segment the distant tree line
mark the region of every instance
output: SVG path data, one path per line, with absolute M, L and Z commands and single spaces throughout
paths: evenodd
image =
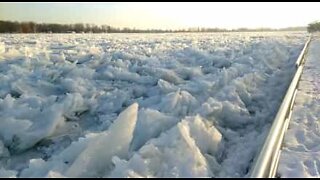
M 107 25 L 99 25 L 79 23 L 73 24 L 68 24 L 46 23 L 24 22 L 0 21 L 0 33 L 159 33 L 192 32 L 245 32 L 268 31 L 273 31 L 296 30 L 306 30 L 306 28 L 304 27 L 285 28 L 281 29 L 261 28 L 254 29 L 242 28 L 234 29 L 230 30 L 218 28 L 193 28 L 173 30 L 151 29 L 141 30 L 143 29 L 129 28 L 117 28 Z
M 307 29 L 309 33 L 320 31 L 320 22 L 315 22 L 308 24 L 308 25 Z
M 80 23 L 74 24 L 70 24 L 42 23 L 26 22 L 22 22 L 0 21 L 0 33 L 50 33 L 48 32 L 57 33 L 65 33 L 72 32 L 79 33 L 83 32 L 102 33 L 116 31 L 118 30 L 116 29 L 115 29 L 109 26 L 104 26 L 106 25 L 99 26 L 91 24 L 84 24 Z

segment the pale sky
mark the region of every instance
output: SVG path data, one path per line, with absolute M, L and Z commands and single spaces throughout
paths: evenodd
M 307 24 L 316 20 L 320 20 L 320 2 L 293 2 L 289 3 L 285 2 L 280 3 L 276 2 L 243 2 L 239 3 L 235 2 L 182 2 L 177 2 L 173 3 L 167 2 L 153 2 L 147 3 L 143 2 L 135 3 L 124 2 L 104 3 L 41 3 L 37 2 L 33 3 L 2 3 L 0 5 L 0 20 L 23 21 L 28 21 L 52 23 L 91 23 L 99 25 L 104 24 L 110 25 L 116 27 L 121 27 L 140 28 L 145 29 L 149 28 L 172 29 L 195 27 L 241 28 L 242 27 L 252 28 L 263 27 L 280 28 L 292 26 L 307 26 Z

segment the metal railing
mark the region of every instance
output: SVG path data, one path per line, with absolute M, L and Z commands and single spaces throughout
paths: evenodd
M 297 89 L 300 78 L 301 77 L 304 64 L 305 56 L 306 53 L 311 40 L 312 36 L 310 36 L 300 54 L 296 62 L 296 67 L 297 69 L 295 74 L 290 85 L 282 102 L 274 120 L 269 133 L 261 150 L 259 155 L 257 156 L 253 165 L 250 172 L 249 176 L 255 178 L 271 177 L 275 177 L 278 165 L 280 154 L 280 150 L 284 135 L 288 127 L 291 116 L 295 98 L 297 93 Z
M 312 36 L 310 36 L 306 43 L 305 44 L 305 45 L 296 62 L 296 66 L 297 68 L 302 64 L 304 63 L 304 59 L 306 59 L 304 57 L 306 50 L 309 45 L 309 44 L 311 41 Z

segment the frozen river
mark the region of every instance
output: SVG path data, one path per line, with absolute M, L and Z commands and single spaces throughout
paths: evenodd
M 302 32 L 260 32 L 255 33 L 212 33 L 166 34 L 0 34 L 0 176 L 5 177 L 198 177 L 245 177 L 259 148 L 262 144 L 283 97 L 295 71 L 295 62 L 307 38 L 307 34 Z

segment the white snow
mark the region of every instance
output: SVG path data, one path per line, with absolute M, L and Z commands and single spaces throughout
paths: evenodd
M 0 176 L 33 177 L 245 177 L 277 111 L 278 107 L 295 70 L 295 62 L 306 39 L 306 32 L 257 32 L 251 33 L 119 34 L 0 34 Z
M 293 110 L 293 112 L 288 129 L 285 135 L 284 141 L 279 163 L 278 174 L 282 177 L 296 177 L 300 178 L 307 177 L 320 178 L 320 118 L 320 100 L 319 96 L 320 88 L 320 82 L 319 78 L 320 72 L 320 63 L 319 59 L 320 41 L 319 36 L 315 36 L 315 38 L 311 41 L 309 50 L 306 57 L 304 70 L 299 83 L 298 90 Z

